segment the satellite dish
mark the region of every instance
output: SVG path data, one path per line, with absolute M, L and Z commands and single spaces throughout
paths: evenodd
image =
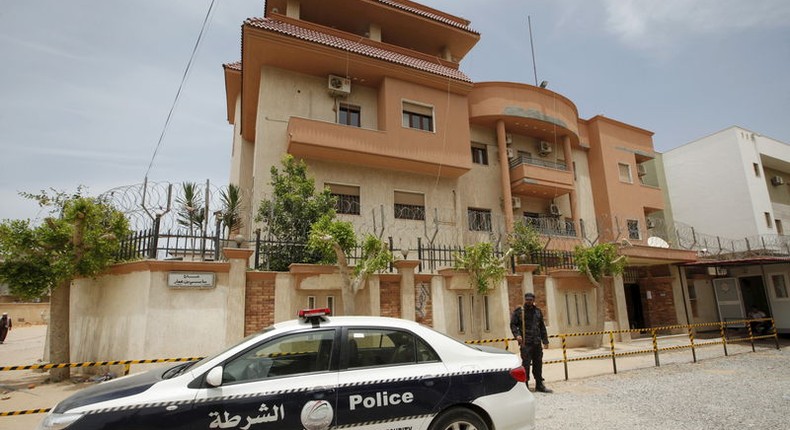
M 647 238 L 647 242 L 648 246 L 662 248 L 669 248 L 669 244 L 663 239 L 659 237 L 654 236 Z

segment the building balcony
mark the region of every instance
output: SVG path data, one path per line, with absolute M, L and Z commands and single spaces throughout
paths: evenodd
M 557 162 L 529 157 L 522 155 L 510 160 L 510 168 L 511 189 L 514 194 L 525 195 L 543 198 L 553 198 L 567 194 L 574 190 L 573 175 L 564 161 Z
M 662 191 L 658 186 L 656 186 L 645 184 L 639 184 L 639 201 L 643 207 L 646 213 L 651 213 L 657 211 L 664 210 L 664 199 Z
M 459 177 L 471 169 L 471 158 L 469 154 L 468 146 L 459 146 L 462 150 L 443 147 L 437 134 L 420 130 L 404 130 L 399 134 L 409 133 L 408 139 L 398 139 L 398 136 L 386 132 L 297 117 L 291 117 L 288 124 L 288 153 L 300 158 L 322 160 L 362 166 L 452 178 Z
M 579 145 L 578 112 L 575 105 L 568 98 L 549 90 L 530 85 L 508 82 L 477 82 L 468 97 L 470 122 L 492 128 L 499 121 L 503 121 L 508 132 L 553 142 L 561 142 L 563 137 L 569 138 L 571 145 Z

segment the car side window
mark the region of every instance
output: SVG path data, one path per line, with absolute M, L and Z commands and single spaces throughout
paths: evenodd
M 415 364 L 419 362 L 439 361 L 439 357 L 426 342 L 410 332 L 390 329 L 349 329 L 347 339 L 347 346 L 348 368 L 376 367 L 409 364 Z
M 286 335 L 262 343 L 248 350 L 224 364 L 223 371 L 223 383 L 233 383 L 324 371 L 329 370 L 333 348 L 334 330 L 320 330 Z

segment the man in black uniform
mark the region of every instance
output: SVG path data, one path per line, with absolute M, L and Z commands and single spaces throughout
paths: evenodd
M 542 312 L 534 304 L 535 294 L 526 292 L 523 306 L 514 310 L 511 317 L 510 325 L 511 331 L 519 344 L 522 358 L 522 362 L 527 374 L 527 387 L 529 383 L 530 363 L 532 367 L 532 373 L 536 382 L 536 391 L 547 393 L 553 392 L 544 385 L 542 375 L 542 347 L 548 347 L 548 338 Z

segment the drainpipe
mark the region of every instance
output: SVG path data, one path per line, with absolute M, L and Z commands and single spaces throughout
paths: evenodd
M 511 184 L 509 171 L 510 169 L 506 149 L 506 132 L 504 120 L 498 120 L 496 124 L 496 132 L 498 152 L 500 164 L 500 176 L 503 199 L 503 209 L 505 221 L 506 233 L 511 233 L 514 225 L 513 214 Z

